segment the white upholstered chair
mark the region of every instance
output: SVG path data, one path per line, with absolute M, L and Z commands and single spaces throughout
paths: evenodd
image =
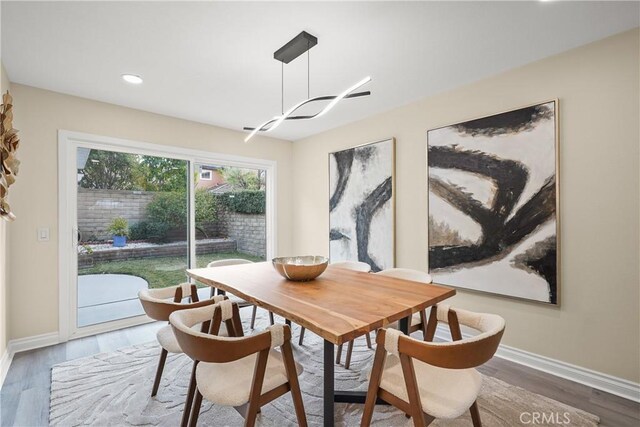
M 176 311 L 212 305 L 227 298 L 221 295 L 216 296 L 209 300 L 199 301 L 196 286 L 190 283 L 182 283 L 182 284 L 165 288 L 149 289 L 143 289 L 138 294 L 140 301 L 147 316 L 155 320 L 168 322 L 170 314 Z M 173 333 L 171 326 L 168 324 L 157 331 L 156 336 L 159 343 L 162 348 L 151 395 L 152 397 L 156 395 L 158 390 L 162 374 L 168 353 L 183 353 Z M 190 297 L 190 302 L 184 303 L 182 301 L 186 297 Z
M 251 307 L 253 308 L 251 321 L 250 325 L 251 329 L 254 329 L 257 312 L 257 306 L 252 304 L 248 302 L 243 299 L 231 294 L 227 294 L 229 300 L 233 302 L 238 304 L 240 308 L 247 307 Z M 207 266 L 208 268 L 235 265 L 248 264 L 253 263 L 252 261 L 243 259 L 224 259 L 210 262 Z M 274 318 L 273 313 L 269 311 L 270 322 L 272 326 L 274 323 Z M 211 296 L 213 296 L 216 290 L 213 286 L 211 289 Z M 222 292 L 219 289 L 218 292 Z
M 297 377 L 302 371 L 302 367 L 295 363 L 291 346 L 291 331 L 288 325 L 276 324 L 261 332 L 250 336 L 230 338 L 197 332 L 193 326 L 208 319 L 213 319 L 211 326 L 212 330 L 223 321 L 230 321 L 233 325 L 240 322 L 237 306 L 229 301 L 224 301 L 213 306 L 175 312 L 169 318 L 179 344 L 186 354 L 194 360 L 194 375 L 191 380 L 195 391 L 189 423 L 190 426 L 196 426 L 203 397 L 214 404 L 238 407 L 244 407 L 245 426 L 254 426 L 260 407 L 290 391 L 293 401 L 298 423 L 301 427 L 307 425 L 302 398 Z M 273 350 L 280 346 L 280 352 Z
M 427 273 L 422 271 L 404 268 L 391 268 L 375 273 L 377 274 L 416 282 L 420 282 L 426 284 L 430 284 L 432 280 L 431 276 Z M 411 322 L 409 326 L 409 334 L 419 330 L 423 332 L 423 338 L 427 341 L 427 318 L 425 309 L 413 314 L 411 318 Z M 397 328 L 399 323 L 395 322 L 388 327 Z
M 482 426 L 476 400 L 481 387 L 482 378 L 475 368 L 490 360 L 496 352 L 505 328 L 504 318 L 493 314 L 475 313 L 441 304 L 435 310 L 437 321 L 449 324 L 453 342 L 426 342 L 409 337 L 394 329 L 383 329 L 378 332 L 376 354 L 371 372 L 369 386 L 361 426 L 369 426 L 377 397 L 400 409 L 413 419 L 414 427 L 428 426 L 435 418 L 456 419 L 469 409 L 475 427 Z M 462 339 L 460 324 L 476 330 L 480 333 L 470 338 Z

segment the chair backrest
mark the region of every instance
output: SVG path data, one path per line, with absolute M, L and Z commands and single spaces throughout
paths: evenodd
M 177 340 L 184 353 L 194 360 L 212 363 L 224 363 L 234 361 L 255 353 L 282 345 L 285 340 L 291 340 L 291 331 L 288 325 L 276 324 L 260 333 L 249 336 L 229 337 L 217 336 L 216 326 L 223 322 L 230 322 L 241 327 L 238 305 L 226 300 L 214 305 L 186 310 L 177 311 L 171 314 L 169 320 Z M 192 328 L 195 324 L 212 320 L 210 334 L 200 332 Z
M 363 262 L 355 261 L 343 261 L 341 262 L 335 262 L 330 265 L 334 267 L 347 269 L 360 272 L 370 272 L 371 268 L 369 264 Z
M 404 268 L 391 268 L 375 273 L 377 274 L 385 276 L 393 277 L 405 280 L 413 281 L 428 284 L 432 282 L 431 276 L 427 273 L 422 271 Z
M 465 310 L 451 308 L 446 305 L 437 305 L 437 321 L 448 323 L 451 329 L 454 342 L 426 342 L 403 335 L 400 331 L 392 329 L 383 330 L 377 337 L 378 344 L 384 346 L 387 351 L 393 354 L 404 354 L 434 366 L 452 369 L 465 369 L 479 366 L 491 359 L 495 353 L 497 349 L 505 329 L 505 320 L 498 315 L 482 313 L 476 313 Z M 463 339 L 460 330 L 459 324 L 467 326 L 478 331 L 478 335 Z
M 174 311 L 197 307 L 207 306 L 221 301 L 226 298 L 223 296 L 216 296 L 211 300 L 198 301 L 197 290 L 196 285 L 189 283 L 183 283 L 181 284 L 165 288 L 145 289 L 139 291 L 138 296 L 145 312 L 149 317 L 155 320 L 168 321 L 170 316 Z M 192 303 L 183 303 L 182 298 L 190 295 Z
M 222 259 L 224 260 L 219 260 L 210 262 L 207 266 L 208 268 L 213 267 L 219 267 L 232 265 L 236 265 L 253 263 L 253 261 L 242 259 Z

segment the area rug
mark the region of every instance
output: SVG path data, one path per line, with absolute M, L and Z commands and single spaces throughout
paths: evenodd
M 52 368 L 50 424 L 57 426 L 95 425 L 104 426 L 176 426 L 180 423 L 192 362 L 185 355 L 170 355 L 167 360 L 160 389 L 156 397 L 151 398 L 150 393 L 160 350 L 156 342 L 125 348 L 115 352 L 96 355 L 59 364 Z M 535 413 L 542 421 L 542 416 L 574 426 L 596 426 L 600 420 L 594 415 L 487 376 L 483 376 L 483 387 L 478 401 L 483 425 L 507 427 L 530 424 Z M 323 355 L 321 338 L 307 330 L 303 346 L 294 345 L 294 356 L 305 368 L 300 380 L 308 423 L 314 426 L 322 425 Z M 350 370 L 336 365 L 336 390 L 366 390 L 367 378 L 374 352 L 366 347 L 365 340 L 361 338 L 356 341 Z M 291 395 L 284 395 L 264 407 L 256 422 L 260 426 L 297 426 Z M 234 408 L 213 405 L 203 400 L 199 421 L 200 426 L 241 426 L 244 420 Z M 413 424 L 401 412 L 389 406 L 377 405 L 374 412 L 373 426 L 409 426 Z M 360 422 L 363 405 L 353 404 L 335 404 L 336 426 L 357 426 Z M 468 413 L 457 420 L 436 420 L 432 426 L 472 426 Z M 267 325 L 266 315 L 258 317 L 257 331 Z M 243 318 L 243 324 L 248 332 L 248 318 Z M 294 338 L 298 336 L 299 328 L 294 325 Z

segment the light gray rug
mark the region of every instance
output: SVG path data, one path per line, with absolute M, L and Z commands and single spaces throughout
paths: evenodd
M 94 425 L 101 426 L 141 426 L 145 425 L 176 426 L 180 423 L 192 362 L 185 355 L 169 355 L 158 395 L 154 398 L 149 397 L 160 350 L 156 342 L 122 349 L 118 351 L 75 360 L 54 366 L 52 372 L 50 424 L 61 426 Z M 520 417 L 522 413 L 558 414 L 559 420 L 573 426 L 596 426 L 599 420 L 596 416 L 484 375 L 483 387 L 478 401 L 484 426 L 499 426 L 510 427 L 522 424 Z M 305 367 L 300 379 L 307 419 L 310 425 L 322 425 L 323 356 L 321 339 L 307 330 L 303 347 L 294 345 L 294 357 Z M 336 366 L 336 390 L 366 390 L 367 384 L 366 376 L 372 362 L 374 352 L 366 347 L 364 338 L 356 340 L 350 370 Z M 285 395 L 265 406 L 258 418 L 258 426 L 293 426 L 297 425 L 290 395 Z M 233 408 L 214 406 L 204 400 L 198 424 L 204 426 L 241 426 L 244 420 Z M 374 414 L 374 426 L 411 426 L 411 421 L 402 413 L 389 406 L 377 405 Z M 360 422 L 363 405 L 349 404 L 335 404 L 337 426 L 357 426 Z M 454 421 L 437 420 L 433 426 L 472 426 L 468 414 Z M 259 318 L 257 329 L 264 328 L 267 323 L 264 311 Z M 294 325 L 294 336 L 296 340 L 300 329 Z M 245 331 L 249 331 L 247 319 L 243 319 Z M 250 310 L 241 310 L 244 316 L 250 314 Z M 530 415 L 525 415 L 524 421 L 530 421 Z

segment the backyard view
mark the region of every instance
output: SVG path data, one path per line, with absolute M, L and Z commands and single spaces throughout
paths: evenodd
M 186 281 L 185 269 L 189 267 L 189 244 L 188 161 L 84 148 L 78 148 L 78 199 L 77 207 L 78 229 L 78 327 L 143 314 L 136 295 L 139 289 L 172 286 Z M 195 168 L 195 246 L 196 258 L 190 265 L 202 268 L 215 259 L 241 258 L 256 261 L 264 260 L 266 255 L 265 204 L 265 171 L 197 164 Z

